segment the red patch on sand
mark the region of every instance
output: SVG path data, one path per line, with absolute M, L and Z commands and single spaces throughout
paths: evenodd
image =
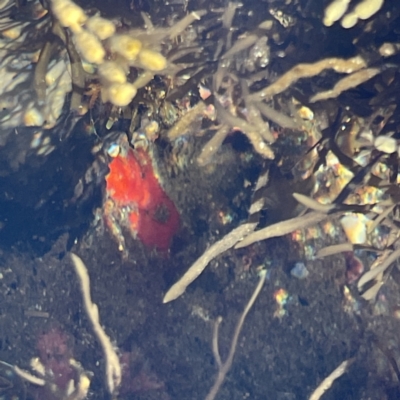
M 111 211 L 107 212 L 104 208 L 104 215 L 109 226 L 111 216 L 112 222 L 126 227 L 133 236 L 137 236 L 146 246 L 157 249 L 163 252 L 167 252 L 171 244 L 172 239 L 179 229 L 179 214 L 174 204 L 164 191 L 155 175 L 151 159 L 148 153 L 143 149 L 135 149 L 129 148 L 111 160 L 109 166 L 110 171 L 106 178 L 106 188 L 107 200 L 112 202 Z

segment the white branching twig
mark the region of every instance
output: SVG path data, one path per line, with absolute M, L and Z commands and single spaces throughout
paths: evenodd
M 100 324 L 98 309 L 97 305 L 92 302 L 90 292 L 90 281 L 86 266 L 78 256 L 72 253 L 71 256 L 80 283 L 85 310 L 89 319 L 92 324 L 94 332 L 98 339 L 105 355 L 106 363 L 106 378 L 109 392 L 112 394 L 116 393 L 121 382 L 122 371 L 118 356 L 113 346 L 109 337 L 108 337 Z
M 262 288 L 266 278 L 266 271 L 264 270 L 260 272 L 259 281 L 252 295 L 238 321 L 235 329 L 227 359 L 223 363 L 219 354 L 218 343 L 218 336 L 219 326 L 223 318 L 218 317 L 214 325 L 213 338 L 213 352 L 218 368 L 218 372 L 216 380 L 213 386 L 209 392 L 205 400 L 214 400 L 224 380 L 226 375 L 231 368 L 239 337 L 242 328 L 246 317 L 258 296 Z

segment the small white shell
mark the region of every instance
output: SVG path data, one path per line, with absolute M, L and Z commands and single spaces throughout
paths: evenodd
M 366 243 L 367 239 L 367 224 L 371 221 L 362 214 L 358 214 L 352 213 L 354 214 L 349 214 L 343 217 L 340 221 L 343 229 L 349 241 L 353 244 L 362 244 Z
M 378 150 L 384 153 L 389 154 L 396 152 L 398 147 L 396 139 L 386 136 L 379 136 L 375 138 L 374 143 L 374 147 Z

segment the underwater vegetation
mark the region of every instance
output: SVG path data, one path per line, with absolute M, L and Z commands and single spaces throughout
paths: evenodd
M 395 0 L 308 0 L 229 2 L 214 0 L 164 2 L 153 0 L 84 3 L 70 0 L 2 1 L 0 7 L 0 291 L 5 300 L 0 315 L 0 350 L 6 357 L 0 366 L 0 397 L 78 400 L 88 398 L 153 398 L 168 399 L 203 398 L 343 398 L 395 398 L 399 391 L 398 295 L 400 244 L 399 223 L 400 93 L 399 89 L 400 9 Z

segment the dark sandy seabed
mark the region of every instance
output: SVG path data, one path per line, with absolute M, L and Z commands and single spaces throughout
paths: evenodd
M 399 399 L 400 391 L 394 367 L 400 359 L 400 322 L 391 312 L 400 305 L 400 288 L 392 277 L 387 280 L 375 304 L 370 304 L 359 297 L 355 287 L 349 286 L 357 304 L 347 303 L 342 289 L 346 281 L 344 259 L 341 255 L 319 260 L 305 260 L 303 246 L 286 237 L 264 241 L 241 250 L 231 250 L 214 260 L 182 297 L 168 304 L 161 303 L 164 293 L 202 253 L 205 249 L 244 220 L 251 200 L 251 191 L 244 187 L 245 180 L 255 183 L 262 162 L 246 142 L 243 150 L 240 138 L 232 137 L 221 149 L 217 162 L 203 169 L 192 163 L 164 184 L 181 213 L 181 228 L 167 257 L 149 251 L 137 241 L 128 238 L 129 258 L 123 260 L 115 242 L 108 232 L 91 226 L 93 208 L 100 205 L 101 185 L 91 193 L 83 207 L 65 210 L 64 199 L 71 199 L 75 182 L 72 176 L 79 175 L 92 161 L 85 151 L 93 145 L 75 135 L 76 147 L 65 143 L 43 162 L 28 156 L 18 168 L 9 161 L 26 145 L 23 139 L 12 136 L 0 150 L 2 161 L 1 192 L 13 185 L 14 201 L 1 197 L 2 220 L 6 222 L 0 244 L 0 360 L 28 370 L 30 358 L 38 356 L 38 341 L 48 332 L 64 333 L 70 354 L 93 374 L 89 399 L 107 399 L 103 353 L 93 333 L 83 307 L 80 289 L 69 255 L 70 250 L 79 255 L 88 268 L 91 279 L 93 301 L 98 305 L 102 325 L 123 354 L 131 359 L 130 382 L 148 381 L 142 388 L 126 382 L 119 399 L 203 400 L 214 382 L 217 369 L 212 350 L 212 322 L 219 316 L 223 317 L 219 337 L 222 360 L 227 355 L 235 325 L 258 280 L 257 267 L 264 265 L 268 271 L 268 277 L 260 295 L 245 321 L 232 367 L 217 397 L 221 400 L 257 399 L 296 400 L 306 399 L 318 384 L 345 359 L 356 358 L 347 372 L 335 383 L 322 399 Z M 276 317 L 277 304 L 273 294 L 283 287 L 290 296 L 283 316 Z M 298 261 L 304 261 L 309 274 L 305 279 L 298 279 L 289 273 Z M 339 242 L 339 238 L 322 237 L 310 244 L 319 248 Z M 284 199 L 271 214 L 286 214 L 288 206 L 283 192 L 274 195 Z M 193 160 L 205 142 L 204 138 L 191 142 Z M 233 216 L 232 222 L 223 225 L 217 217 L 220 210 Z M 311 39 L 297 37 L 298 46 L 309 50 Z M 313 60 L 325 57 L 328 52 L 316 46 Z M 35 205 L 42 195 L 45 203 L 35 217 Z M 29 399 L 38 396 L 34 388 L 27 384 Z M 299 63 L 307 57 L 299 50 Z M 260 4 L 248 4 L 257 11 Z M 323 12 L 318 5 L 314 14 Z M 355 100 L 343 99 L 344 104 Z M 300 17 L 297 24 L 305 23 Z

